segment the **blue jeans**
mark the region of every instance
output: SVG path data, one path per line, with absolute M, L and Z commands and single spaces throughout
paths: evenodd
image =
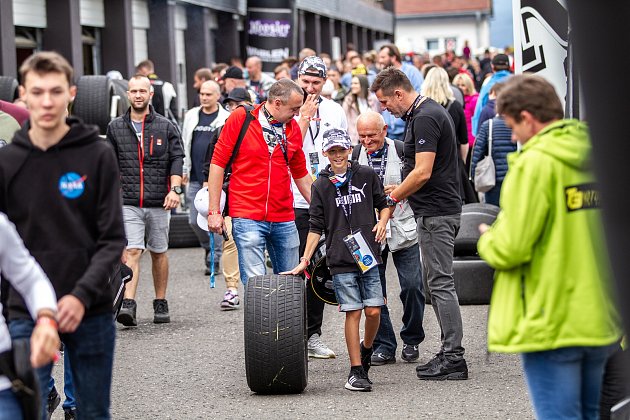
M 609 356 L 619 345 L 615 344 L 610 346 L 594 347 L 570 347 L 553 350 L 528 353 L 523 353 L 521 357 L 530 396 L 538 419 L 599 419 L 599 402 L 605 364 Z
M 20 403 L 15 395 L 11 389 L 8 389 L 0 391 L 0 420 L 22 420 L 23 418 L 22 411 Z
M 112 314 L 108 313 L 84 318 L 74 333 L 60 335 L 65 345 L 65 351 L 69 357 L 77 406 L 77 414 L 79 419 L 110 419 L 110 397 L 115 339 L 115 327 Z M 46 418 L 46 405 L 52 368 L 52 363 L 36 370 L 42 397 L 42 419 Z M 30 337 L 35 323 L 30 319 L 17 319 L 9 322 L 10 335 L 13 339 Z
M 299 262 L 299 239 L 297 230 L 294 222 L 267 222 L 241 218 L 232 218 L 232 233 L 237 247 L 240 273 L 242 283 L 246 285 L 249 278 L 266 274 L 265 255 L 263 250 L 267 249 L 272 265 L 275 274 L 293 269 Z
M 74 395 L 74 387 L 72 377 L 72 373 L 70 365 L 70 359 L 67 351 L 64 349 L 64 385 L 63 392 L 65 396 L 65 399 L 62 406 L 64 410 L 69 409 L 76 408 L 76 399 Z M 51 376 L 48 387 L 49 394 L 55 384 L 54 378 Z
M 191 225 L 192 229 L 199 241 L 201 247 L 205 250 L 209 250 L 209 232 L 205 231 L 198 226 L 197 221 L 197 211 L 194 204 L 194 200 L 197 193 L 202 187 L 201 183 L 192 181 L 187 185 L 186 192 L 186 197 L 189 208 L 189 224 Z M 223 239 L 222 235 L 214 234 L 214 239 L 215 263 L 216 265 L 221 258 L 223 247 Z
M 378 272 L 375 268 L 363 273 L 358 270 L 356 271 L 337 274 L 333 274 L 333 282 L 334 290 L 339 306 L 341 312 L 361 310 L 365 307 L 379 307 L 383 305 L 384 301 Z
M 401 290 L 400 297 L 403 307 L 402 328 L 400 334 L 403 343 L 410 345 L 419 345 L 424 339 L 423 318 L 425 306 L 425 299 L 423 289 L 420 255 L 418 243 L 409 247 L 391 253 L 397 272 Z M 374 341 L 374 352 L 395 356 L 397 346 L 396 337 L 389 314 L 387 305 L 382 305 L 381 310 L 379 330 Z M 380 278 L 384 296 L 387 297 L 386 284 L 386 279 L 385 275 L 389 248 L 385 247 L 381 254 L 383 262 L 379 267 Z
M 497 206 L 499 206 L 502 181 L 497 181 L 497 182 L 493 188 L 484 194 L 485 203 L 490 204 Z

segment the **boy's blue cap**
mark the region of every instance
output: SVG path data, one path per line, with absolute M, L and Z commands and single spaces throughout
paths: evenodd
M 341 147 L 345 149 L 351 149 L 351 140 L 348 134 L 345 130 L 341 129 L 334 128 L 324 132 L 323 137 L 323 148 L 324 153 L 334 147 Z

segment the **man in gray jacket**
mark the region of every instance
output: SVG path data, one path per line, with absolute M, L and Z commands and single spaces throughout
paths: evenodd
M 401 289 L 400 297 L 403 305 L 403 326 L 400 333 L 403 344 L 401 358 L 407 362 L 415 362 L 419 357 L 418 345 L 424 340 L 423 319 L 425 300 L 423 292 L 421 265 L 415 218 L 407 200 L 401 200 L 396 206 L 393 215 L 388 224 L 387 243 L 381 253 L 383 264 L 379 265 L 379 272 L 384 296 L 387 297 L 385 274 L 388 254 L 391 253 L 397 272 Z M 387 138 L 387 126 L 382 116 L 375 111 L 366 111 L 359 116 L 357 123 L 360 145 L 353 151 L 353 160 L 357 159 L 360 164 L 372 167 L 379 177 L 387 195 L 402 181 L 402 156 L 403 145 L 401 141 Z M 374 341 L 374 352 L 371 359 L 371 365 L 376 366 L 394 363 L 397 344 L 387 305 L 382 305 L 381 310 L 379 330 Z
M 218 102 L 220 95 L 220 86 L 214 81 L 206 81 L 201 85 L 199 95 L 201 106 L 190 109 L 185 115 L 182 133 L 185 154 L 183 170 L 183 183 L 188 185 L 186 192 L 187 203 L 193 203 L 197 193 L 207 179 L 203 175 L 205 156 L 213 134 L 218 128 L 223 126 L 230 113 L 223 108 Z M 189 222 L 198 239 L 200 244 L 205 251 L 206 276 L 210 274 L 210 269 L 208 261 L 209 247 L 209 238 L 208 233 L 197 226 L 197 212 L 194 205 L 189 205 Z M 215 262 L 219 260 L 222 249 L 221 235 L 215 235 L 215 248 L 218 252 Z M 215 266 L 215 272 L 218 271 Z

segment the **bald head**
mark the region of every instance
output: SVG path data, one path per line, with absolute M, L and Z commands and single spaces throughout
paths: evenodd
M 359 137 L 361 143 L 368 153 L 372 153 L 382 148 L 385 142 L 385 137 L 387 133 L 387 126 L 381 114 L 371 110 L 369 110 L 360 114 L 357 120 L 357 130 Z
M 218 102 L 220 95 L 220 86 L 215 81 L 209 80 L 202 83 L 199 94 L 200 103 L 204 113 L 209 114 L 216 112 L 218 108 Z
M 250 56 L 246 61 L 245 66 L 247 70 L 249 78 L 253 81 L 258 81 L 260 77 L 262 70 L 262 61 L 260 57 L 256 56 Z

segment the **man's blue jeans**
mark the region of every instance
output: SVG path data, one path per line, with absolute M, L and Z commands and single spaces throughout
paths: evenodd
M 265 256 L 264 252 L 266 247 L 275 274 L 293 269 L 299 262 L 299 238 L 295 222 L 267 222 L 241 218 L 232 218 L 232 232 L 237 247 L 240 273 L 242 283 L 246 285 L 249 278 L 266 274 Z
M 0 392 L 0 420 L 22 420 L 23 418 L 22 411 L 20 403 L 15 395 L 11 389 L 6 389 L 1 391 Z
M 64 351 L 64 381 L 63 394 L 65 395 L 65 399 L 62 406 L 63 410 L 69 409 L 76 408 L 76 401 L 72 376 L 72 372 L 70 364 L 70 358 L 67 351 Z M 48 394 L 55 385 L 54 378 L 51 376 L 48 387 Z M 57 391 L 61 394 L 60 390 Z
M 570 347 L 547 351 L 523 353 L 521 357 L 530 396 L 538 419 L 581 419 L 586 420 L 599 418 L 599 403 L 605 365 L 608 358 L 619 345 L 596 347 Z
M 107 313 L 84 318 L 75 332 L 68 334 L 61 334 L 61 338 L 65 345 L 66 351 L 69 356 L 77 405 L 77 414 L 79 419 L 110 419 L 110 398 L 115 340 L 115 327 L 112 313 Z M 42 419 L 46 419 L 46 405 L 52 368 L 52 363 L 36 370 L 42 395 Z M 30 319 L 17 319 L 9 322 L 10 335 L 13 339 L 30 337 L 34 327 L 34 322 Z
M 410 345 L 418 345 L 424 340 L 425 334 L 423 328 L 423 318 L 425 306 L 425 299 L 423 290 L 422 273 L 419 248 L 418 243 L 409 247 L 391 253 L 397 272 L 401 290 L 400 297 L 403 307 L 403 326 L 399 335 L 404 343 Z M 394 356 L 397 348 L 396 335 L 393 328 L 387 305 L 382 305 L 381 310 L 379 330 L 374 341 L 374 352 Z M 378 267 L 384 296 L 387 296 L 385 275 L 388 256 L 390 252 L 386 246 L 382 253 L 383 263 Z

